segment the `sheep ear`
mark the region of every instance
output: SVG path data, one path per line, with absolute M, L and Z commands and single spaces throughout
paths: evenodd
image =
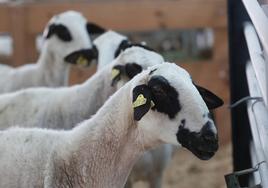
M 105 32 L 107 32 L 105 31 L 107 30 L 102 27 L 94 23 L 91 23 L 87 22 L 86 27 L 89 34 L 101 34 Z
M 223 100 L 210 91 L 205 88 L 202 87 L 195 84 L 194 84 L 202 97 L 206 104 L 209 110 L 210 109 L 214 109 L 219 107 L 223 105 L 224 104 Z
M 52 36 L 55 35 L 60 39 L 63 41 L 64 41 L 68 42 L 72 40 L 72 37 L 70 32 L 67 27 L 61 24 L 51 24 L 48 29 L 47 34 L 45 36 L 46 39 L 48 39 Z
M 133 103 L 132 103 L 134 111 L 134 120 L 138 121 L 149 111 L 152 106 L 153 105 L 154 105 L 151 99 L 152 99 L 152 95 L 150 90 L 148 86 L 146 85 L 138 85 L 140 86 L 136 86 L 133 90 Z
M 66 56 L 64 59 L 66 62 L 77 65 L 86 66 L 90 65 L 90 64 L 93 59 L 97 59 L 98 55 L 98 51 L 93 45 L 93 48 L 91 49 L 85 49 L 77 51 L 74 52 Z
M 125 72 L 125 67 L 122 65 L 117 65 L 113 67 L 112 70 L 111 74 L 112 76 L 112 81 L 111 86 L 113 86 L 121 79 L 121 75 Z

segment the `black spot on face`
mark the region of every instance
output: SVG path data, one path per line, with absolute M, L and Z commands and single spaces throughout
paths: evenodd
M 150 51 L 156 51 L 152 49 L 147 46 L 137 43 L 132 43 L 128 40 L 123 40 L 120 44 L 115 52 L 114 56 L 115 58 L 120 55 L 120 53 L 124 51 L 128 48 L 136 46 L 136 47 L 140 47 Z
M 159 112 L 166 114 L 172 119 L 176 116 L 177 113 L 181 110 L 181 106 L 178 99 L 178 92 L 169 83 L 164 77 L 160 76 L 153 76 L 148 83 L 148 85 L 152 92 L 152 101 L 153 101 L 155 105 L 152 109 L 152 110 L 156 110 Z
M 182 122 L 177 133 L 177 139 L 178 141 L 181 145 L 189 150 L 200 159 L 204 160 L 208 160 L 209 159 L 213 156 L 218 149 L 218 140 L 217 136 L 213 132 L 208 129 L 207 123 L 204 125 L 200 132 L 192 132 L 188 129 L 186 129 Z
M 142 67 L 139 65 L 135 63 L 127 63 L 125 66 L 125 72 L 128 78 L 131 79 L 142 71 Z
M 48 29 L 48 32 L 45 38 L 48 39 L 52 36 L 55 35 L 61 40 L 66 42 L 70 42 L 72 40 L 72 36 L 68 28 L 65 26 L 61 24 L 51 24 Z

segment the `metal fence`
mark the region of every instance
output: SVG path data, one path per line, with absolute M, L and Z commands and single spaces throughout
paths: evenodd
M 268 61 L 267 57 L 268 51 L 268 13 L 267 9 L 268 5 L 262 5 L 256 0 L 243 0 L 243 3 L 251 19 L 252 23 L 246 22 L 244 24 L 244 33 L 250 57 L 250 59 L 247 63 L 246 68 L 246 74 L 247 78 L 250 97 L 247 98 L 251 100 L 249 100 L 247 106 L 248 115 L 250 123 L 250 127 L 252 135 L 252 141 L 250 145 L 250 150 L 252 162 L 252 166 L 259 164 L 258 169 L 254 174 L 251 183 L 255 185 L 260 184 L 264 188 L 268 188 L 268 164 L 267 166 L 268 158 Z

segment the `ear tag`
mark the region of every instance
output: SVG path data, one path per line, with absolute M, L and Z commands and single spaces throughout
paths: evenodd
M 140 96 L 139 94 L 137 98 L 133 103 L 133 108 L 135 108 L 143 105 L 146 104 L 147 100 L 141 93 Z
M 121 72 L 117 69 L 113 68 L 112 71 L 112 80 L 116 78 L 120 73 Z
M 87 66 L 88 64 L 88 60 L 81 55 L 82 56 L 78 56 L 80 57 L 78 58 L 76 63 L 79 65 L 83 66 Z

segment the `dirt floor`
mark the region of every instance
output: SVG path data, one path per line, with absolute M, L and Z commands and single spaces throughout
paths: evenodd
M 225 188 L 224 175 L 231 172 L 232 169 L 231 164 L 231 144 L 226 145 L 221 147 L 217 153 L 211 160 L 207 161 L 202 161 L 193 156 L 191 153 L 185 150 L 181 150 L 176 153 L 173 159 L 165 172 L 164 181 L 162 188 Z M 147 188 L 148 186 L 143 182 L 137 182 L 134 187 L 137 188 Z

